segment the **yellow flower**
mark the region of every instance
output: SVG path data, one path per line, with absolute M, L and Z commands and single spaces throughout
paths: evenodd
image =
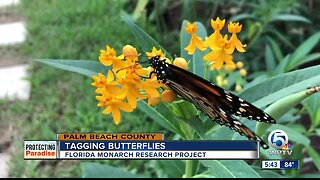
M 228 25 L 228 31 L 233 34 L 232 35 L 229 41 L 230 41 L 231 46 L 230 47 L 228 51 L 229 53 L 233 53 L 236 48 L 238 52 L 245 52 L 244 46 L 245 48 L 246 46 L 247 45 L 243 45 L 239 39 L 238 39 L 236 34 L 240 32 L 242 28 L 242 25 L 239 25 L 239 22 L 235 23 L 230 22 Z
M 212 50 L 215 47 L 220 45 L 221 41 L 223 38 L 220 32 L 224 26 L 225 24 L 225 18 L 224 20 L 220 20 L 219 16 L 218 18 L 217 16 L 216 20 L 211 19 L 211 25 L 214 30 L 215 30 L 213 34 L 212 34 L 207 38 L 205 39 L 204 44 L 203 42 L 204 47 L 210 47 Z
M 123 97 L 125 97 L 125 94 L 122 89 L 121 89 L 117 86 L 118 84 L 114 79 L 113 73 L 109 70 L 108 72 L 107 79 L 103 74 L 99 73 L 98 72 L 98 76 L 95 76 L 95 75 L 92 77 L 94 81 L 91 85 L 95 86 L 97 88 L 95 92 L 97 93 L 101 93 L 101 91 L 107 91 L 108 93 L 117 95 Z
M 191 37 L 190 42 L 188 46 L 184 48 L 190 55 L 194 54 L 196 48 L 197 48 L 202 51 L 206 49 L 203 45 L 202 38 L 196 35 L 197 30 L 197 26 L 196 23 L 193 23 L 187 22 L 185 29 L 187 33 L 191 34 Z
M 116 55 L 116 51 L 112 48 L 110 46 L 106 45 L 106 50 L 100 50 L 99 60 L 103 65 L 108 66 L 113 65 L 113 69 L 116 70 L 120 69 L 120 67 L 124 66 L 121 64 L 125 61 L 121 60 L 123 59 L 123 55 L 121 55 L 117 57 Z
M 183 69 L 188 70 L 189 66 L 188 68 L 188 63 L 184 58 L 178 57 L 174 59 L 173 64 L 174 65 Z
M 105 106 L 105 108 L 103 111 L 104 114 L 108 114 L 112 113 L 112 114 L 115 124 L 119 124 L 120 123 L 121 115 L 120 110 L 127 112 L 132 112 L 133 110 L 133 109 L 128 103 L 124 102 L 120 99 L 118 99 L 110 94 L 106 93 L 104 93 L 100 96 L 96 96 L 96 98 L 99 102 L 98 106 Z
M 158 50 L 154 47 L 153 47 L 151 52 L 146 52 L 147 56 L 149 59 L 156 56 L 160 56 L 160 58 L 165 58 L 165 56 L 161 49 Z
M 127 99 L 129 104 L 134 108 L 136 108 L 137 102 L 136 102 L 138 98 L 143 99 L 144 97 L 144 96 L 140 94 L 139 89 L 137 86 L 137 85 L 140 81 L 140 77 L 136 74 L 128 71 L 130 70 L 128 67 L 128 69 L 121 71 L 118 72 L 116 76 L 117 76 L 117 81 L 121 84 L 123 88 L 126 93 Z
M 215 21 L 212 19 L 211 20 L 211 24 L 212 28 L 216 30 L 217 31 L 221 31 L 223 28 L 225 24 L 225 19 L 221 20 L 220 19 L 218 16 Z
M 157 81 L 155 77 L 154 79 L 147 79 L 144 81 L 142 81 L 138 84 L 136 85 L 141 89 L 143 89 L 148 96 L 157 97 L 159 96 L 159 93 L 157 89 L 161 87 L 163 85 Z
M 94 81 L 95 82 L 91 83 L 91 85 L 96 87 L 99 88 L 103 88 L 107 82 L 107 80 L 105 76 L 101 73 L 98 73 L 98 76 L 94 75 L 92 77 Z
M 211 61 L 210 70 L 212 70 L 216 69 L 220 70 L 224 64 L 225 62 L 227 65 L 231 65 L 235 63 L 233 61 L 233 57 L 229 52 L 228 54 L 228 49 L 230 45 L 227 40 L 227 35 L 225 35 L 224 39 L 223 37 L 224 42 L 221 43 L 220 46 L 215 46 L 212 50 L 212 51 L 207 54 L 203 57 L 204 60 Z

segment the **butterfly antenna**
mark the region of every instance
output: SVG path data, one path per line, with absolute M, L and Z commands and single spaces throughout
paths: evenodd
M 117 74 L 118 72 L 132 67 L 133 67 L 137 65 L 139 65 L 139 63 L 136 63 L 132 65 L 127 67 L 122 68 L 116 71 Z

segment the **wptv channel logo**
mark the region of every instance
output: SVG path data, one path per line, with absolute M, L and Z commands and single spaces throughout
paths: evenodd
M 270 150 L 270 155 L 276 155 L 280 154 L 285 155 L 291 155 L 292 153 L 292 146 L 288 143 L 289 139 L 287 134 L 282 130 L 273 130 L 270 134 L 269 133 L 268 142 L 271 146 L 275 148 L 275 150 Z

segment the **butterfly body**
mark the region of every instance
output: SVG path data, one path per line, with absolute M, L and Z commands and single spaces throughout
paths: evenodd
M 186 70 L 167 63 L 163 60 L 160 59 L 160 56 L 155 56 L 150 59 L 150 66 L 154 69 L 153 73 L 156 75 L 158 80 L 165 84 L 185 99 L 192 103 L 201 111 L 210 117 L 216 123 L 227 126 L 231 129 L 236 131 L 242 135 L 244 135 L 251 140 L 257 140 L 263 148 L 268 149 L 269 147 L 262 139 L 239 121 L 232 116 L 246 117 L 246 118 L 268 123 L 276 123 L 274 119 L 266 113 L 261 110 L 250 103 L 246 101 L 226 90 Z

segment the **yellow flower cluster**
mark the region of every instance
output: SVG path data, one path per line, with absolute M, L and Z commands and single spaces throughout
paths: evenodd
M 100 53 L 99 60 L 103 65 L 112 67 L 108 71 L 106 76 L 101 73 L 93 77 L 94 82 L 91 84 L 96 87 L 96 93 L 101 94 L 95 98 L 99 101 L 98 106 L 106 107 L 102 113 L 107 114 L 112 113 L 115 124 L 119 124 L 121 117 L 120 110 L 128 112 L 132 111 L 136 108 L 137 104 L 137 99 L 144 99 L 148 98 L 148 103 L 152 105 L 152 98 L 156 98 L 159 97 L 159 93 L 157 89 L 162 86 L 155 77 L 151 78 L 142 78 L 147 77 L 151 70 L 144 68 L 138 63 L 138 54 L 136 48 L 129 45 L 123 46 L 123 54 L 117 56 L 114 49 L 107 45 L 105 50 L 101 50 Z
M 228 25 L 228 30 L 230 34 L 231 32 L 231 36 L 229 39 L 227 34 L 223 35 L 220 32 L 223 28 L 225 24 L 225 19 L 221 20 L 220 20 L 219 16 L 216 20 L 211 19 L 211 25 L 214 31 L 209 37 L 206 37 L 204 41 L 200 37 L 196 35 L 197 27 L 196 23 L 187 22 L 185 29 L 187 33 L 191 34 L 191 39 L 189 45 L 185 49 L 190 55 L 194 54 L 196 48 L 202 51 L 210 48 L 211 51 L 202 58 L 210 63 L 210 70 L 216 69 L 220 70 L 224 65 L 232 69 L 235 65 L 232 54 L 235 50 L 235 49 L 239 52 L 245 52 L 244 48 L 247 45 L 243 45 L 236 35 L 238 33 L 241 31 L 242 27 L 238 22 L 236 23 L 230 22 Z
M 100 51 L 99 61 L 106 66 L 110 66 L 106 76 L 100 72 L 92 77 L 94 82 L 91 84 L 97 88 L 95 92 L 99 94 L 96 98 L 99 101 L 98 106 L 104 107 L 103 114 L 112 114 L 115 124 L 120 124 L 121 115 L 121 111 L 130 112 L 137 107 L 137 99 L 144 99 L 148 98 L 148 105 L 152 105 L 156 106 L 160 101 L 167 102 L 173 102 L 177 96 L 175 92 L 169 89 L 159 82 L 154 74 L 150 75 L 153 70 L 151 67 L 143 68 L 138 62 L 138 54 L 136 49 L 130 45 L 123 46 L 123 53 L 117 57 L 115 50 L 108 45 L 107 45 L 105 50 Z M 159 50 L 153 48 L 151 52 L 145 52 L 149 58 L 156 56 L 160 56 L 161 58 L 165 58 L 168 63 L 172 62 L 167 58 L 165 56 L 161 49 Z M 188 69 L 188 62 L 182 58 L 176 58 L 173 62 L 173 64 L 182 68 Z M 162 91 L 161 96 L 158 90 L 160 87 L 165 90 Z

